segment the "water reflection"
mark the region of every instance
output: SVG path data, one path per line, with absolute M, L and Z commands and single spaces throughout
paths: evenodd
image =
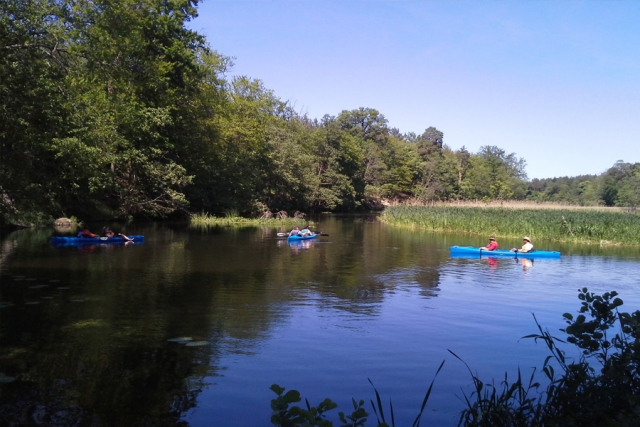
M 498 259 L 494 257 L 487 257 L 487 262 L 491 269 L 496 269 L 498 265 Z
M 526 271 L 533 267 L 534 263 L 536 260 L 532 258 L 516 257 L 496 257 L 480 255 L 452 254 L 450 258 L 455 259 L 479 260 L 481 262 L 485 263 L 493 270 L 497 269 L 499 265 L 514 264 L 521 265 L 524 271 Z M 545 258 L 543 262 L 560 262 L 560 258 Z
M 147 236 L 144 245 L 98 245 L 85 252 L 78 248 L 52 248 L 48 242 L 49 234 L 39 231 L 13 234 L 3 240 L 0 273 L 0 372 L 17 380 L 0 386 L 0 424 L 27 424 L 34 416 L 49 417 L 50 425 L 66 425 L 79 420 L 86 425 L 122 425 L 173 426 L 185 421 L 189 426 L 236 425 L 240 413 L 245 425 L 268 425 L 272 382 L 338 400 L 343 410 L 352 397 L 369 398 L 370 392 L 366 377 L 387 385 L 399 413 L 416 414 L 412 402 L 424 395 L 424 384 L 431 382 L 432 364 L 439 364 L 449 347 L 461 355 L 468 350 L 473 368 L 499 365 L 501 375 L 504 361 L 489 351 L 504 351 L 531 367 L 530 352 L 513 347 L 529 330 L 530 313 L 541 308 L 555 315 L 565 312 L 556 306 L 583 284 L 593 287 L 606 275 L 621 291 L 637 289 L 626 273 L 638 267 L 633 250 L 615 253 L 623 259 L 567 256 L 556 260 L 533 260 L 490 257 L 452 258 L 447 248 L 453 244 L 479 246 L 481 237 L 442 234 L 387 228 L 372 217 L 330 216 L 317 219 L 326 237 L 298 242 L 277 239 L 276 230 L 260 228 L 191 228 L 169 224 L 148 224 L 126 232 Z M 426 421 L 434 425 L 455 425 L 458 414 L 451 408 L 452 395 L 470 382 L 463 368 L 459 376 L 452 366 L 433 401 L 438 409 Z M 575 254 L 581 248 L 565 248 Z
M 315 243 L 316 245 L 316 240 L 312 239 L 304 240 L 289 240 L 285 239 L 278 240 L 278 246 L 283 246 L 288 245 L 294 254 L 298 254 L 302 250 L 311 248 Z
M 524 271 L 529 270 L 532 266 L 533 268 L 534 259 L 530 259 L 522 258 L 520 260 Z

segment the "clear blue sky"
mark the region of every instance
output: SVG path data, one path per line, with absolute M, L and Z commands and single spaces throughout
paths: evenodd
M 440 0 L 205 0 L 199 8 L 199 17 L 189 25 L 206 36 L 212 48 L 224 55 L 235 57 L 235 65 L 229 75 L 243 75 L 260 80 L 280 98 L 291 102 L 297 110 L 316 118 L 362 107 L 377 108 L 399 131 L 421 133 L 431 125 L 444 132 L 444 142 L 454 150 L 464 146 L 473 153 L 484 145 L 495 145 L 526 160 L 529 179 L 602 173 L 617 161 L 640 162 L 640 1 L 626 0 L 579 1 L 575 0 Z

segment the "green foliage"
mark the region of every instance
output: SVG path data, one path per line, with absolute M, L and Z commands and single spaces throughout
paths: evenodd
M 229 212 L 229 214 L 223 217 L 218 217 L 207 214 L 197 214 L 190 217 L 189 224 L 192 227 L 223 226 L 235 225 L 246 226 L 263 226 L 284 228 L 288 231 L 295 226 L 300 226 L 306 224 L 313 224 L 313 222 L 302 218 L 291 217 L 283 218 L 272 217 L 270 218 L 250 218 L 242 217 L 235 213 Z
M 337 408 L 337 404 L 328 399 L 323 400 L 318 406 L 311 407 L 305 398 L 306 409 L 296 406 L 290 406 L 290 405 L 301 401 L 300 393 L 295 390 L 290 390 L 284 394 L 285 389 L 274 383 L 270 388 L 278 397 L 271 401 L 272 414 L 271 419 L 273 425 L 285 427 L 309 427 L 313 426 L 324 427 L 331 427 L 333 424 L 325 418 L 324 412 Z
M 583 287 L 578 296 L 581 301 L 580 313 L 576 318 L 568 312 L 563 315 L 568 326 L 561 330 L 567 334 L 566 341 L 554 337 L 536 322 L 539 332 L 525 337 L 543 341 L 551 353 L 544 362 L 542 370 L 549 384 L 540 392 L 540 384 L 534 381 L 535 369 L 528 383 L 524 385 L 519 372 L 517 380 L 510 385 L 505 374 L 502 390 L 498 391 L 494 385 L 488 386 L 471 373 L 476 388 L 469 398 L 465 397 L 467 407 L 462 413 L 459 424 L 469 427 L 476 426 L 521 426 L 526 427 L 559 426 L 634 426 L 640 424 L 640 370 L 640 310 L 633 313 L 619 313 L 618 308 L 624 304 L 615 291 L 599 295 L 593 294 Z M 582 358 L 570 363 L 558 345 L 562 343 L 572 343 L 582 350 Z M 598 360 L 599 370 L 590 365 L 588 360 Z M 561 372 L 557 375 L 552 360 Z
M 494 146 L 483 146 L 478 153 L 451 149 L 444 144 L 444 132 L 429 126 L 420 136 L 389 128 L 387 119 L 376 109 L 363 107 L 314 121 L 296 112 L 288 102 L 280 99 L 259 80 L 241 76 L 228 80 L 223 76 L 233 65 L 232 60 L 209 49 L 203 36 L 187 28 L 187 22 L 197 16 L 198 0 L 125 0 L 91 2 L 6 0 L 0 4 L 0 177 L 0 224 L 34 224 L 73 214 L 85 217 L 158 217 L 204 211 L 219 215 L 231 209 L 250 217 L 263 208 L 273 211 L 341 211 L 382 208 L 384 199 L 426 201 L 470 199 L 524 199 L 636 207 L 640 202 L 640 165 L 620 162 L 600 177 L 526 181 L 525 161 Z
M 353 411 L 350 415 L 345 415 L 344 411 L 339 412 L 339 418 L 342 425 L 341 427 L 359 427 L 364 426 L 367 419 L 369 415 L 363 407 L 364 403 L 364 400 L 357 401 L 354 399 L 352 399 Z
M 295 390 L 291 390 L 284 394 L 285 389 L 274 383 L 270 389 L 279 396 L 271 401 L 272 414 L 271 421 L 274 425 L 282 427 L 315 426 L 332 427 L 334 423 L 325 418 L 323 413 L 338 406 L 328 398 L 315 407 L 311 407 L 305 398 L 306 409 L 296 406 L 290 407 L 290 405 L 301 401 L 300 393 Z M 353 412 L 348 415 L 343 412 L 339 412 L 340 427 L 359 427 L 364 426 L 369 416 L 364 407 L 364 400 L 357 401 L 352 398 Z M 380 395 L 370 379 L 368 379 L 375 392 L 376 402 L 369 400 L 377 420 L 376 427 L 395 427 L 395 421 L 392 402 L 389 402 L 390 424 L 384 414 L 384 409 Z M 420 410 L 411 427 L 419 427 L 421 418 L 432 391 L 435 379 L 444 365 L 444 360 L 440 365 L 424 397 Z
M 529 186 L 529 192 L 528 199 L 540 201 L 550 201 L 589 206 L 596 205 L 629 207 L 635 209 L 640 203 L 640 163 L 627 163 L 619 160 L 609 170 L 598 176 L 592 175 L 546 179 L 542 180 L 536 179 L 532 180 Z
M 541 424 L 543 406 L 537 392 L 540 384 L 534 381 L 535 369 L 527 383 L 523 382 L 519 368 L 516 382 L 510 383 L 506 373 L 500 389 L 494 383 L 486 384 L 477 377 L 463 360 L 453 352 L 449 350 L 452 355 L 464 363 L 473 379 L 474 391 L 468 396 L 464 395 L 464 400 L 467 405 L 466 409 L 462 411 L 458 424 L 469 427 L 490 427 L 509 426 L 516 427 L 537 426 Z
M 534 319 L 539 332 L 522 337 L 542 341 L 551 353 L 544 361 L 541 370 L 545 377 L 546 387 L 535 380 L 536 368 L 526 381 L 519 370 L 515 381 L 511 382 L 506 374 L 500 384 L 483 382 L 460 357 L 450 350 L 451 354 L 465 365 L 473 380 L 474 390 L 468 395 L 464 395 L 465 408 L 461 413 L 458 425 L 468 427 L 558 427 L 599 426 L 628 427 L 640 425 L 640 311 L 628 313 L 618 311 L 623 304 L 616 291 L 597 295 L 584 288 L 578 292 L 581 303 L 578 317 L 566 312 L 563 316 L 568 326 L 560 331 L 567 333 L 566 341 L 554 337 Z M 324 413 L 338 406 L 327 398 L 316 407 L 311 407 L 306 400 L 306 409 L 291 405 L 301 401 L 300 393 L 294 389 L 284 393 L 285 389 L 275 384 L 270 388 L 279 396 L 271 401 L 272 413 L 271 422 L 277 426 L 333 426 L 332 422 L 324 417 Z M 378 427 L 395 427 L 395 417 L 391 400 L 387 419 L 381 397 L 374 385 L 375 399 L 370 401 Z M 352 399 L 353 411 L 350 416 L 339 412 L 341 427 L 364 426 L 369 416 L 363 407 L 365 401 Z M 559 344 L 574 343 L 583 353 L 577 361 L 569 361 Z M 418 427 L 435 381 L 434 377 L 425 396 L 420 410 L 411 427 Z M 589 364 L 589 359 L 598 361 L 598 369 Z M 435 375 L 442 369 L 443 361 Z

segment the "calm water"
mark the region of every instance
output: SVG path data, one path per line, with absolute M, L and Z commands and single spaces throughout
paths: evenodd
M 537 248 L 563 251 L 560 260 L 535 260 L 531 265 L 512 260 L 450 258 L 449 245 L 483 245 L 486 238 L 393 229 L 365 216 L 328 216 L 318 218 L 318 228 L 329 236 L 298 246 L 276 238 L 276 229 L 196 229 L 158 224 L 126 227 L 124 233 L 146 235 L 145 244 L 54 248 L 49 245 L 50 232 L 24 231 L 4 237 L 0 270 L 0 371 L 18 380 L 0 385 L 0 423 L 18 425 L 29 417 L 62 426 L 81 419 L 84 426 L 270 426 L 271 383 L 299 390 L 313 405 L 328 397 L 337 402 L 338 410 L 351 411 L 351 398 L 368 400 L 375 397 L 368 378 L 374 383 L 385 402 L 392 398 L 397 425 L 410 425 L 439 364 L 445 359 L 421 425 L 456 426 L 464 392 L 470 394 L 472 381 L 464 365 L 446 350 L 454 351 L 486 382 L 520 370 L 528 376 L 533 366 L 540 367 L 547 354 L 543 346 L 520 337 L 537 331 L 532 314 L 553 333 L 561 337 L 562 313 L 578 309 L 577 289 L 585 286 L 596 292 L 618 290 L 628 312 L 640 308 L 639 250 L 537 243 Z M 521 244 L 516 240 L 500 242 L 502 248 Z

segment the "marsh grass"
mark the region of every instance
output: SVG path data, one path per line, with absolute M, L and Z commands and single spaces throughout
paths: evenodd
M 388 201 L 384 206 L 400 206 L 461 207 L 494 208 L 519 209 L 550 210 L 565 210 L 588 211 L 619 212 L 624 212 L 635 211 L 631 208 L 621 207 L 595 206 L 584 206 L 553 202 L 539 202 L 524 200 L 489 200 L 491 201 L 475 200 L 447 201 L 436 201 L 426 204 L 423 202 L 414 202 L 409 200 L 400 202 L 396 201 Z
M 524 235 L 530 236 L 535 241 L 550 241 L 610 245 L 640 245 L 640 215 L 628 212 L 592 209 L 546 209 L 458 206 L 415 206 L 399 205 L 387 207 L 379 219 L 391 225 L 424 229 L 436 232 L 455 232 L 492 235 L 500 237 L 520 237 Z
M 222 226 L 245 226 L 280 227 L 291 228 L 295 226 L 301 226 L 305 224 L 313 224 L 313 222 L 304 219 L 289 217 L 291 218 L 246 218 L 239 216 L 236 214 L 231 214 L 224 217 L 216 217 L 206 213 L 194 215 L 190 218 L 190 226 L 195 227 Z

